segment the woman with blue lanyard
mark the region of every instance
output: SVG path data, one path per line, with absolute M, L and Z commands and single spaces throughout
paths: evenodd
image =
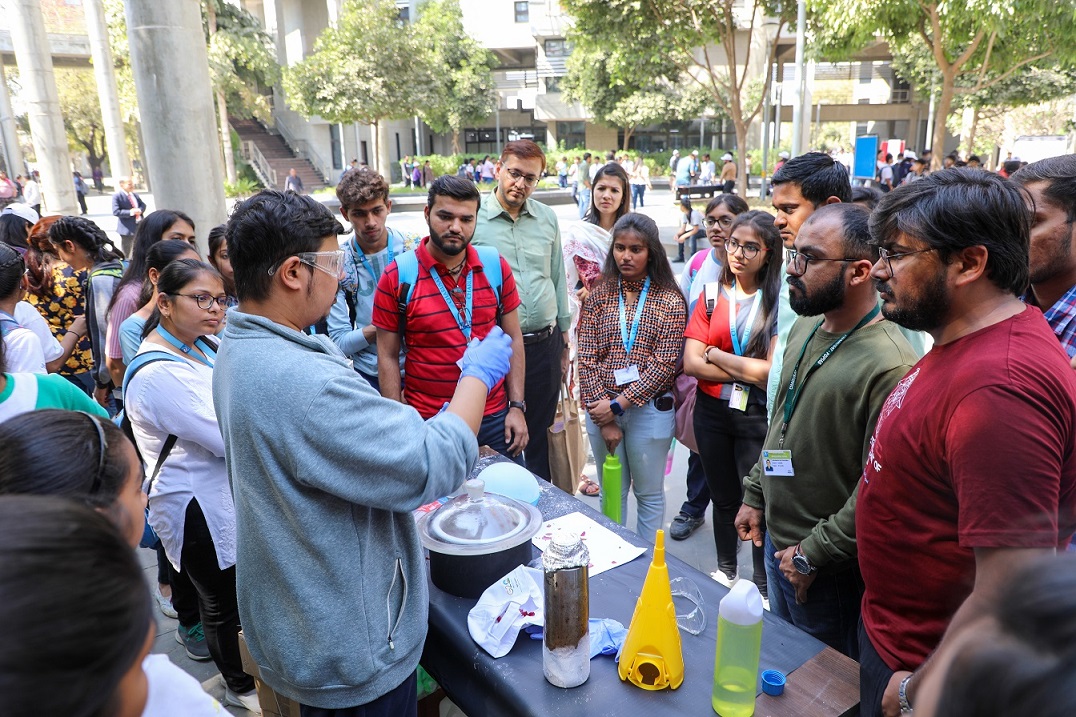
M 713 528 L 719 568 L 711 577 L 727 586 L 737 578 L 737 549 L 740 542 L 733 523 L 742 502 L 742 479 L 758 459 L 767 430 L 766 389 L 772 358 L 780 284 L 783 273 L 780 236 L 768 212 L 750 211 L 738 216 L 729 228 L 725 245 L 727 258 L 718 282 L 707 284 L 697 300 L 685 333 L 684 371 L 699 380 L 693 426 L 713 504 Z M 767 593 L 762 548 L 754 548 L 754 580 L 764 597 Z
M 628 213 L 613 225 L 611 248 L 604 265 L 602 279 L 583 303 L 578 330 L 578 354 L 581 397 L 587 409 L 586 426 L 596 464 L 601 467 L 607 455 L 616 454 L 622 466 L 621 495 L 621 516 L 626 519 L 628 490 L 633 489 L 637 503 L 637 534 L 653 543 L 656 531 L 664 526 L 664 464 L 673 435 L 675 418 L 671 390 L 682 345 L 682 332 L 686 319 L 686 306 L 659 238 L 657 224 L 645 215 Z
M 193 259 L 177 259 L 159 273 L 157 305 L 145 328 L 143 342 L 125 377 L 125 408 L 146 470 L 149 501 L 149 523 L 160 538 L 171 566 L 189 577 L 197 593 L 204 639 L 226 685 L 225 703 L 258 711 L 253 681 L 243 670 L 238 646 L 239 618 L 236 594 L 236 530 L 234 506 L 225 464 L 224 447 L 214 408 L 212 379 L 216 352 L 215 336 L 228 302 L 220 275 L 212 266 Z M 183 644 L 200 639 L 198 626 L 181 625 L 176 640 Z

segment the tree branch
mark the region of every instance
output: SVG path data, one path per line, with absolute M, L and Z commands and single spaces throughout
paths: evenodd
M 1050 57 L 1054 53 L 1048 52 L 1043 52 L 1020 61 L 1004 73 L 972 88 L 956 88 L 956 93 L 961 95 L 970 94 L 983 89 L 987 89 L 1007 79 L 1017 71 L 1040 60 Z

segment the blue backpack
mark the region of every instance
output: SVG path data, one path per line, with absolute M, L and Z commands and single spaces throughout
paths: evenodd
M 399 255 L 394 260 L 397 266 L 399 286 L 397 296 L 397 303 L 399 322 L 398 334 L 402 336 L 405 332 L 407 317 L 407 307 L 413 293 L 418 276 L 419 263 L 415 249 Z M 481 269 L 487 278 L 497 297 L 497 315 L 498 321 L 502 313 L 501 292 L 503 281 L 500 255 L 496 248 L 488 246 L 475 246 L 481 265 Z

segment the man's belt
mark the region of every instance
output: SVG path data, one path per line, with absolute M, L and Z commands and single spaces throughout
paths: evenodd
M 545 328 L 535 332 L 523 334 L 523 342 L 525 346 L 543 341 L 551 337 L 554 331 L 554 326 L 550 325 Z

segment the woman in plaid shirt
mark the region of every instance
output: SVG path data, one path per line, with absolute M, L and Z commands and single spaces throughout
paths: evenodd
M 671 390 L 682 346 L 687 307 L 676 282 L 653 220 L 641 214 L 627 214 L 617 221 L 612 230 L 612 247 L 604 265 L 602 278 L 582 306 L 578 331 L 578 357 L 582 399 L 587 408 L 586 426 L 596 461 L 600 467 L 608 454 L 615 452 L 623 467 L 621 515 L 626 517 L 629 486 L 634 490 L 638 506 L 637 534 L 652 542 L 664 522 L 664 463 L 674 432 L 674 414 Z

